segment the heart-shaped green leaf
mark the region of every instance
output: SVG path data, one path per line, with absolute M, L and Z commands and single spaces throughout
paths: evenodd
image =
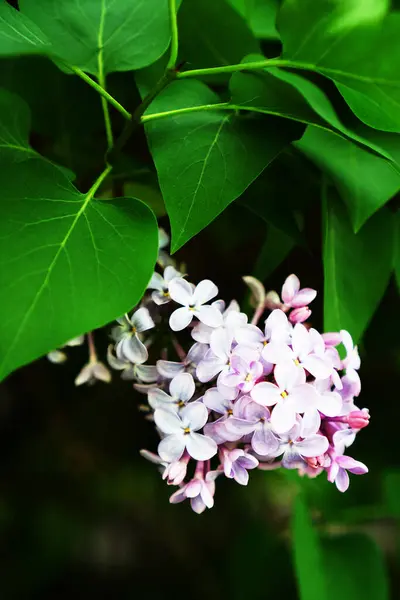
M 146 129 L 151 151 L 156 165 L 161 189 L 171 223 L 172 233 L 172 252 L 176 250 L 207 225 L 247 188 L 250 184 L 290 141 L 300 136 L 303 130 L 294 124 L 272 118 L 257 118 L 252 115 L 240 115 L 234 111 L 208 110 L 173 116 L 147 123 Z M 152 104 L 147 114 L 156 113 L 173 109 L 218 103 L 218 97 L 205 85 L 197 81 L 179 81 L 171 84 Z
M 39 155 L 30 147 L 28 139 L 30 127 L 30 116 L 29 109 L 25 102 L 18 96 L 0 88 L 0 159 L 22 161 Z M 12 113 L 12 118 L 9 117 Z
M 170 33 L 168 10 L 168 0 L 79 0 L 20 0 L 19 4 L 22 13 L 31 19 L 45 34 L 51 42 L 54 54 L 68 63 L 96 76 L 116 71 L 125 71 L 142 68 L 157 60 L 165 51 L 169 45 Z
M 0 378 L 85 331 L 99 327 L 127 311 L 138 302 L 152 273 L 157 255 L 158 241 L 157 225 L 152 212 L 141 202 L 127 197 L 108 201 L 98 201 L 93 198 L 95 189 L 91 189 L 87 194 L 81 194 L 56 167 L 40 159 L 33 159 L 22 163 L 2 162 L 0 172 L 2 195 L 0 206 L 0 302 L 3 312 L 0 328 Z
M 329 190 L 324 202 L 324 244 L 323 251 L 324 273 L 324 330 L 331 331 L 348 330 L 358 343 L 384 294 L 392 271 L 394 240 L 394 224 L 392 214 L 384 207 L 370 219 L 357 234 L 353 233 L 345 208 L 333 191 Z

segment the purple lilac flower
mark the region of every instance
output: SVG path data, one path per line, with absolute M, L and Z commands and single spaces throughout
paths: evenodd
M 337 455 L 333 452 L 330 453 L 331 463 L 328 469 L 328 481 L 334 483 L 339 491 L 344 492 L 348 489 L 350 481 L 347 471 L 358 475 L 368 473 L 368 468 L 361 462 L 357 461 L 350 457 L 342 455 Z
M 306 458 L 311 457 L 316 457 L 324 454 L 328 449 L 329 443 L 326 437 L 315 432 L 315 428 L 304 425 L 301 417 L 297 417 L 296 423 L 288 433 L 280 435 L 280 444 L 274 456 L 283 455 L 281 461 L 284 467 L 290 469 L 296 468 L 300 465 L 304 463 Z
M 207 508 L 212 508 L 214 504 L 215 484 L 216 473 L 208 471 L 204 477 L 203 470 L 203 462 L 198 462 L 194 478 L 174 493 L 170 498 L 170 503 L 174 504 L 182 502 L 186 499 L 190 499 L 191 506 L 192 510 L 198 514 L 200 514 Z
M 248 470 L 256 468 L 258 466 L 259 462 L 254 456 L 240 449 L 229 450 L 225 448 L 222 448 L 221 453 L 221 462 L 226 477 L 235 479 L 236 482 L 242 485 L 247 485 L 249 478 Z

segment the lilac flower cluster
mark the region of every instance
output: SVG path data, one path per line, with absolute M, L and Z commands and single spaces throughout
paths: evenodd
M 348 331 L 322 334 L 305 323 L 312 313 L 308 306 L 316 297 L 316 291 L 308 288 L 301 289 L 299 279 L 293 274 L 285 280 L 280 299 L 276 291 L 266 295 L 261 282 L 245 277 L 256 301 L 256 310 L 251 323 L 234 300 L 228 305 L 217 299 L 218 287 L 207 278 L 195 286 L 171 264 L 172 260 L 163 250 L 163 273 L 154 273 L 141 307 L 130 317 L 124 316 L 113 331 L 115 347 L 109 349 L 108 359 L 111 367 L 122 371 L 122 378 L 136 380 L 135 388 L 147 394 L 149 417 L 153 419 L 161 440 L 156 454 L 143 450 L 142 455 L 161 466 L 163 479 L 170 485 L 179 486 L 169 499 L 173 504 L 189 498 L 193 510 L 198 513 L 213 506 L 216 477 L 224 475 L 242 485 L 248 485 L 249 471 L 256 468 L 267 470 L 278 468 L 297 469 L 300 474 L 314 477 L 325 471 L 328 479 L 343 493 L 350 486 L 348 473 L 361 474 L 368 472 L 367 466 L 344 454 L 359 430 L 369 424 L 369 410 L 358 408 L 354 402 L 362 390 L 359 376 L 360 358 Z M 167 349 L 155 366 L 146 365 L 151 337 L 144 340 L 142 333 L 162 328 L 165 320 L 168 324 L 169 337 L 180 361 L 168 360 Z M 188 331 L 194 343 L 185 352 L 175 336 L 175 332 Z M 347 356 L 341 360 L 337 347 L 342 343 Z M 265 312 L 269 312 L 261 328 L 257 324 Z

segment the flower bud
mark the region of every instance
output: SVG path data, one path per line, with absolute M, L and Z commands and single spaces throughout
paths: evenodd
M 282 309 L 283 304 L 281 302 L 279 296 L 276 291 L 271 291 L 267 293 L 265 300 L 265 305 L 267 309 L 273 310 L 279 308 L 277 309 Z
M 369 423 L 370 417 L 369 413 L 367 409 L 360 410 L 356 410 L 349 413 L 346 417 L 346 421 L 352 429 L 361 429 L 366 427 Z
M 342 341 L 341 334 L 338 332 L 329 332 L 327 333 L 323 333 L 322 336 L 323 339 L 326 347 L 338 346 Z

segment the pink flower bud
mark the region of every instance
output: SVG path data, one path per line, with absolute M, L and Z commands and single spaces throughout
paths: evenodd
M 305 307 L 297 308 L 291 311 L 289 315 L 289 319 L 292 323 L 296 324 L 297 323 L 302 323 L 307 320 L 310 316 L 312 312 L 307 306 Z
M 369 423 L 370 417 L 369 413 L 367 409 L 363 409 L 361 410 L 356 410 L 351 412 L 346 416 L 346 420 L 349 425 L 352 429 L 361 429 L 366 427 Z

